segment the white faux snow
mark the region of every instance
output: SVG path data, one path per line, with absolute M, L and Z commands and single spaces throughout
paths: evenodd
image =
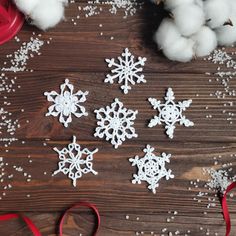
M 212 189 L 214 189 L 221 192 L 223 194 L 227 188 L 230 184 L 231 183 L 229 178 L 228 173 L 226 170 L 221 170 L 223 169 L 216 170 L 212 168 L 209 168 L 204 170 L 211 176 L 211 179 L 206 183 L 206 187 L 208 187 Z
M 157 110 L 159 114 L 156 116 L 150 121 L 148 126 L 151 128 L 157 125 L 161 125 L 163 122 L 165 125 L 166 133 L 171 140 L 174 136 L 175 124 L 178 123 L 187 127 L 193 126 L 194 124 L 193 122 L 188 119 L 182 114 L 186 109 L 187 108 L 191 106 L 192 100 L 185 100 L 181 102 L 175 103 L 175 99 L 174 94 L 172 88 L 168 88 L 165 99 L 166 103 L 161 103 L 161 101 L 154 98 L 150 98 L 148 99 L 151 104 L 153 107 L 153 109 Z
M 169 180 L 170 178 L 174 178 L 174 175 L 173 175 L 171 170 L 167 170 L 165 166 L 166 164 L 170 162 L 171 154 L 162 153 L 161 156 L 156 156 L 154 153 L 153 155 L 154 149 L 149 145 L 148 144 L 144 150 L 145 156 L 141 158 L 138 157 L 140 156 L 135 156 L 135 158 L 130 158 L 129 160 L 132 164 L 132 166 L 137 166 L 138 170 L 137 174 L 134 174 L 133 177 L 132 184 L 137 184 L 135 183 L 141 184 L 141 181 L 145 181 L 149 184 L 148 189 L 149 189 L 155 194 L 156 194 L 156 190 L 159 186 L 159 182 L 162 178 L 166 178 L 166 180 Z
M 7 57 L 11 58 L 10 63 L 11 61 L 11 66 L 9 67 L 4 66 L 1 70 L 4 71 L 10 71 L 14 72 L 25 71 L 27 70 L 26 65 L 27 67 L 27 63 L 30 58 L 34 57 L 34 54 L 41 55 L 40 48 L 44 45 L 44 41 L 39 39 L 38 37 L 31 37 L 29 42 L 24 42 L 19 49 L 12 54 L 9 54 Z
M 54 152 L 55 151 L 58 153 L 59 157 L 58 170 L 54 171 L 53 175 L 55 175 L 61 172 L 66 175 L 73 181 L 73 186 L 76 187 L 76 185 L 77 179 L 81 178 L 83 174 L 91 173 L 95 175 L 99 174 L 94 170 L 93 169 L 93 155 L 99 150 L 97 149 L 91 151 L 86 148 L 82 149 L 80 145 L 76 143 L 76 138 L 77 137 L 73 136 L 73 142 L 69 144 L 67 148 L 66 147 L 61 150 L 54 148 Z
M 52 104 L 48 109 L 48 114 L 47 112 L 46 116 L 50 116 L 50 115 L 55 117 L 59 116 L 59 122 L 63 124 L 66 127 L 68 127 L 68 124 L 72 122 L 72 115 L 77 116 L 75 117 L 79 118 L 83 116 L 87 116 L 88 114 L 85 109 L 86 108 L 80 104 L 86 102 L 86 96 L 88 95 L 88 91 L 84 92 L 80 91 L 80 90 L 75 93 L 74 92 L 74 85 L 70 84 L 68 79 L 66 79 L 64 84 L 61 84 L 60 89 L 61 89 L 60 93 L 55 92 L 57 91 L 45 92 L 44 94 L 49 102 L 53 102 L 53 106 Z
M 126 95 L 130 89 L 131 91 L 131 85 L 133 85 L 141 83 L 146 83 L 146 81 L 143 74 L 139 75 L 143 70 L 142 66 L 144 66 L 147 59 L 144 57 L 138 57 L 137 61 L 135 61 L 135 57 L 131 54 L 128 48 L 126 48 L 122 54 L 122 55 L 117 58 L 117 62 L 114 58 L 104 60 L 108 63 L 108 67 L 116 67 L 110 71 L 113 74 L 108 74 L 104 82 L 112 84 L 117 80 L 120 85 L 122 83 L 121 88 Z
M 104 138 L 107 140 L 105 141 L 110 141 L 113 146 L 117 149 L 126 139 L 130 139 L 138 137 L 133 127 L 134 121 L 138 112 L 137 110 L 135 111 L 128 109 L 124 107 L 122 101 L 121 103 L 117 97 L 114 102 L 109 106 L 104 107 L 94 111 L 96 113 L 96 117 L 98 121 L 97 123 L 98 127 L 97 127 L 94 135 L 95 137 Z

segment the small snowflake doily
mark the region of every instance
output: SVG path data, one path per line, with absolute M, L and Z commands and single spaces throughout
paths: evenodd
M 166 180 L 169 180 L 170 178 L 174 178 L 174 175 L 173 175 L 171 170 L 167 170 L 165 166 L 165 164 L 170 162 L 171 154 L 162 153 L 160 157 L 153 154 L 154 150 L 156 150 L 149 145 L 148 144 L 144 150 L 143 150 L 145 154 L 143 158 L 139 158 L 139 156 L 135 156 L 135 158 L 130 158 L 129 160 L 132 164 L 132 166 L 137 166 L 138 170 L 136 175 L 135 173 L 133 176 L 132 184 L 137 184 L 135 183 L 141 184 L 141 181 L 145 181 L 149 184 L 148 189 L 152 191 L 155 195 L 156 194 L 156 190 L 159 186 L 159 182 L 162 178 L 166 178 Z
M 104 82 L 112 84 L 117 80 L 119 84 L 123 84 L 121 86 L 121 90 L 123 90 L 124 94 L 127 94 L 131 89 L 131 85 L 133 85 L 141 83 L 146 83 L 146 81 L 143 74 L 139 74 L 143 71 L 143 66 L 144 66 L 147 59 L 144 57 L 140 57 L 136 60 L 136 62 L 134 57 L 130 52 L 128 48 L 126 48 L 122 54 L 122 55 L 117 58 L 117 62 L 114 58 L 110 59 L 105 59 L 105 60 L 108 64 L 108 68 L 113 67 L 115 68 L 110 71 L 112 75 L 108 74 Z
M 60 93 L 55 92 L 57 91 L 45 92 L 44 94 L 47 98 L 48 101 L 54 103 L 54 104 L 49 107 L 46 116 L 50 116 L 50 115 L 55 117 L 59 116 L 59 122 L 63 124 L 66 127 L 68 127 L 68 124 L 72 122 L 72 115 L 77 116 L 75 117 L 79 118 L 83 116 L 87 116 L 88 114 L 85 109 L 86 108 L 80 104 L 84 103 L 89 92 L 87 90 L 86 92 L 78 91 L 74 94 L 74 86 L 70 83 L 68 79 L 66 79 L 64 84 L 61 84 L 60 87 L 61 90 Z
M 122 101 L 121 103 L 117 97 L 114 102 L 109 106 L 104 107 L 94 111 L 96 113 L 96 117 L 98 121 L 97 123 L 98 127 L 96 128 L 94 136 L 97 137 L 106 139 L 106 141 L 110 141 L 113 146 L 117 149 L 126 139 L 129 139 L 138 137 L 138 136 L 135 132 L 135 128 L 132 127 L 136 118 L 136 116 L 138 113 L 137 109 L 136 111 L 130 110 L 124 107 Z
M 66 147 L 61 150 L 60 150 L 55 147 L 53 150 L 57 152 L 59 156 L 58 169 L 59 170 L 54 171 L 53 176 L 61 172 L 66 175 L 72 180 L 74 188 L 75 186 L 76 188 L 76 183 L 77 179 L 81 178 L 83 174 L 91 173 L 95 175 L 99 174 L 97 172 L 93 170 L 93 156 L 97 151 L 98 153 L 98 149 L 92 150 L 94 151 L 90 151 L 86 148 L 82 149 L 80 145 L 76 143 L 76 138 L 77 137 L 73 136 L 73 142 L 68 145 L 68 147 Z
M 187 110 L 185 109 L 191 106 L 192 100 L 185 100 L 181 102 L 175 103 L 175 99 L 174 94 L 172 88 L 168 88 L 165 99 L 166 103 L 161 103 L 161 101 L 154 98 L 150 98 L 148 99 L 151 104 L 153 107 L 153 109 L 157 110 L 159 114 L 158 116 L 154 116 L 154 118 L 150 121 L 148 126 L 151 128 L 157 125 L 161 125 L 163 122 L 165 125 L 166 133 L 168 137 L 172 139 L 174 136 L 175 124 L 178 123 L 187 127 L 194 126 L 194 123 L 188 119 L 183 115 L 183 111 Z

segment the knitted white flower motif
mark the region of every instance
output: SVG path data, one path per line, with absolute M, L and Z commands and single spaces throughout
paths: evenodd
M 123 103 L 118 100 L 120 99 L 116 98 L 114 102 L 109 106 L 104 107 L 106 108 L 100 108 L 99 110 L 95 110 L 96 116 L 96 117 L 98 121 L 97 123 L 98 127 L 97 127 L 94 135 L 95 137 L 104 138 L 108 141 L 110 140 L 112 145 L 117 149 L 126 139 L 130 139 L 134 137 L 138 137 L 139 136 L 135 133 L 135 129 L 132 127 L 136 118 L 138 111 L 128 110 L 129 109 L 123 107 Z
M 49 115 L 55 116 L 53 117 L 59 116 L 59 122 L 64 124 L 63 125 L 68 128 L 68 124 L 72 122 L 72 114 L 78 118 L 82 116 L 87 116 L 88 114 L 85 109 L 86 108 L 80 104 L 84 103 L 89 92 L 87 90 L 86 92 L 78 91 L 74 94 L 74 85 L 70 84 L 68 79 L 66 79 L 64 84 L 61 84 L 60 88 L 61 90 L 60 94 L 55 91 L 47 92 L 44 93 L 45 96 L 47 96 L 47 101 L 55 103 L 49 107 L 46 116 L 51 116 Z
M 76 138 L 77 137 L 73 136 L 73 142 L 69 144 L 67 148 L 66 147 L 61 150 L 58 150 L 55 146 L 54 150 L 58 153 L 59 157 L 58 170 L 56 170 L 53 174 L 53 176 L 61 172 L 69 177 L 73 182 L 73 186 L 76 187 L 76 183 L 77 179 L 81 178 L 83 174 L 91 173 L 95 175 L 99 174 L 97 172 L 93 170 L 93 156 L 98 150 L 99 149 L 92 150 L 94 151 L 90 151 L 86 148 L 82 149 L 80 145 L 76 143 Z
M 142 66 L 144 66 L 147 59 L 144 57 L 138 57 L 137 61 L 134 60 L 134 57 L 130 52 L 128 48 L 127 47 L 123 53 L 122 52 L 122 57 L 119 56 L 117 62 L 116 62 L 114 58 L 104 60 L 108 63 L 108 67 L 113 67 L 115 68 L 111 70 L 112 75 L 108 74 L 104 82 L 112 84 L 116 81 L 117 79 L 119 84 L 122 84 L 121 88 L 126 95 L 131 89 L 131 85 L 133 85 L 141 83 L 146 83 L 146 81 L 143 74 L 139 75 L 143 70 Z
M 151 128 L 157 125 L 161 125 L 163 123 L 165 124 L 166 132 L 167 136 L 172 139 L 174 135 L 175 125 L 176 123 L 180 123 L 180 125 L 183 125 L 187 127 L 194 126 L 194 123 L 188 119 L 182 114 L 186 109 L 187 108 L 191 106 L 192 100 L 186 100 L 181 102 L 175 103 L 174 100 L 175 100 L 174 93 L 171 88 L 168 88 L 165 99 L 166 103 L 161 103 L 161 101 L 154 98 L 150 98 L 148 99 L 154 109 L 158 111 L 159 115 L 154 117 L 150 122 L 148 126 Z
M 149 145 L 148 144 L 144 150 L 145 156 L 141 158 L 138 157 L 140 156 L 135 156 L 135 158 L 130 158 L 129 160 L 132 164 L 132 166 L 137 166 L 138 170 L 137 174 L 134 174 L 133 177 L 132 184 L 137 184 L 135 183 L 141 184 L 141 181 L 145 181 L 149 184 L 148 189 L 152 190 L 153 193 L 156 194 L 156 188 L 159 187 L 159 181 L 165 177 L 167 181 L 171 178 L 174 178 L 174 175 L 173 175 L 171 170 L 167 170 L 165 166 L 165 164 L 170 162 L 171 154 L 162 153 L 161 156 L 157 156 L 153 153 L 155 149 L 153 148 Z

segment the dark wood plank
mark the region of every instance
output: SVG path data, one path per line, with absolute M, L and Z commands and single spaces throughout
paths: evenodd
M 11 105 L 6 108 L 12 115 L 12 120 L 19 119 L 20 126 L 15 135 L 19 140 L 8 147 L 1 142 L 0 155 L 8 165 L 0 170 L 5 173 L 4 182 L 0 184 L 0 195 L 6 192 L 0 201 L 0 209 L 2 213 L 8 211 L 26 212 L 33 220 L 45 236 L 55 236 L 57 222 L 62 211 L 72 204 L 81 200 L 93 201 L 101 212 L 102 224 L 99 236 L 131 236 L 138 232 L 148 236 L 153 232 L 160 236 L 162 228 L 167 228 L 166 236 L 169 231 L 174 232 L 179 229 L 183 236 L 190 229 L 189 235 L 196 236 L 206 235 L 208 228 L 211 235 L 224 235 L 225 227 L 218 200 L 215 208 L 206 209 L 209 197 L 214 198 L 214 193 L 210 191 L 209 196 L 204 196 L 200 202 L 193 200 L 199 191 L 207 191 L 203 186 L 207 177 L 202 175 L 202 168 L 214 166 L 213 157 L 222 155 L 222 162 L 231 162 L 233 170 L 231 174 L 235 174 L 235 156 L 236 150 L 235 119 L 231 125 L 227 120 L 229 112 L 235 113 L 235 107 L 223 106 L 229 102 L 235 103 L 235 96 L 217 100 L 214 94 L 217 90 L 223 91 L 223 87 L 214 80 L 214 75 L 205 75 L 206 72 L 216 73 L 218 65 L 199 59 L 185 64 L 167 61 L 152 41 L 152 36 L 164 14 L 162 10 L 147 2 L 135 16 L 123 20 L 123 13 L 119 11 L 117 15 L 111 15 L 108 11 L 109 6 L 103 5 L 104 11 L 101 15 L 86 18 L 82 15 L 76 27 L 71 20 L 78 15 L 77 4 L 71 4 L 67 12 L 67 22 L 63 22 L 56 28 L 48 32 L 41 32 L 32 27 L 25 25 L 19 35 L 21 42 L 17 43 L 13 40 L 1 47 L 0 66 L 7 60 L 6 55 L 18 49 L 22 42 L 29 40 L 33 31 L 42 34 L 41 38 L 47 40 L 52 37 L 52 42 L 41 49 L 42 55 L 29 61 L 27 67 L 35 71 L 31 73 L 6 73 L 9 78 L 18 77 L 16 86 L 22 86 L 14 93 L 8 94 L 2 93 L 0 97 L 7 96 Z M 93 110 L 109 104 L 118 96 L 128 108 L 138 109 L 139 113 L 135 125 L 139 138 L 125 142 L 118 150 L 114 150 L 110 143 L 93 137 L 96 121 Z M 57 90 L 65 78 L 69 78 L 76 88 L 89 91 L 88 101 L 84 104 L 89 112 L 89 117 L 74 120 L 67 130 L 54 118 L 44 116 L 49 104 L 43 95 L 44 91 Z M 147 143 L 153 145 L 158 153 L 164 151 L 173 155 L 170 166 L 176 177 L 168 181 L 162 180 L 156 196 L 147 191 L 145 182 L 141 185 L 132 185 L 130 181 L 135 170 L 127 160 L 137 154 L 142 156 L 142 150 Z M 164 127 L 147 128 L 148 120 L 155 114 L 147 100 L 148 96 L 163 99 L 167 87 L 172 87 L 178 100 L 193 99 L 193 104 L 184 114 L 196 123 L 194 128 L 177 127 L 174 140 L 169 140 L 164 133 Z M 62 174 L 52 177 L 52 173 L 57 167 L 58 158 L 52 147 L 60 148 L 68 144 L 73 134 L 77 135 L 79 143 L 92 149 L 98 147 L 100 151 L 95 155 L 94 168 L 99 172 L 99 176 L 87 175 L 79 180 L 77 188 L 73 188 L 70 181 Z M 102 83 L 108 70 L 104 58 L 117 57 L 127 46 L 137 56 L 146 56 L 148 60 L 144 72 L 148 83 L 135 86 L 126 97 L 122 94 L 118 85 L 110 85 Z M 93 218 L 88 211 L 83 210 L 79 215 L 75 214 L 68 219 L 65 226 L 65 233 L 72 236 L 91 232 Z M 22 222 L 15 221 L 0 225 L 0 235 L 31 235 Z M 236 233 L 236 222 L 235 199 L 229 199 L 232 222 L 232 236 Z M 167 218 L 173 216 L 167 211 L 178 211 L 173 222 L 167 224 Z M 191 180 L 199 179 L 199 188 L 189 188 Z M 15 171 L 13 166 L 25 168 L 22 172 Z M 27 177 L 24 173 L 31 175 L 31 181 L 27 182 Z M 234 52 L 233 48 L 226 48 L 227 53 Z M 83 0 L 79 5 L 83 7 L 88 4 Z M 234 79 L 231 83 L 232 90 L 236 85 Z M 14 172 L 13 180 L 6 178 Z M 9 183 L 13 188 L 3 189 Z M 6 133 L 2 130 L 1 137 L 6 137 Z M 212 119 L 205 118 L 212 114 Z M 125 219 L 128 214 L 130 219 Z
M 17 84 L 21 86 L 16 93 L 12 93 L 8 98 L 12 105 L 6 108 L 13 113 L 12 119 L 20 119 L 21 128 L 17 132 L 16 136 L 21 139 L 41 139 L 45 138 L 58 139 L 68 139 L 72 134 L 76 134 L 83 140 L 87 140 L 98 141 L 93 135 L 96 125 L 96 120 L 94 110 L 107 105 L 113 102 L 114 98 L 119 98 L 127 108 L 140 111 L 134 126 L 140 137 L 129 142 L 144 141 L 154 141 L 154 140 L 171 142 L 182 141 L 208 141 L 223 142 L 227 141 L 232 142 L 236 140 L 235 137 L 236 124 L 234 120 L 232 124 L 227 120 L 229 112 L 235 113 L 235 107 L 228 106 L 228 102 L 236 103 L 236 97 L 231 97 L 223 99 L 218 99 L 214 96 L 209 96 L 219 90 L 223 90 L 221 85 L 215 82 L 209 83 L 209 79 L 213 80 L 213 76 L 189 74 L 146 74 L 147 83 L 133 86 L 133 88 L 128 95 L 123 95 L 117 84 L 112 85 L 103 83 L 106 74 L 96 73 L 47 73 L 36 72 L 32 73 L 25 73 L 18 75 Z M 46 91 L 60 91 L 59 85 L 63 83 L 65 78 L 69 78 L 77 90 L 89 91 L 88 99 L 84 105 L 89 113 L 89 117 L 75 118 L 68 128 L 64 128 L 59 122 L 57 118 L 51 117 L 45 117 L 49 103 L 43 93 Z M 148 97 L 152 97 L 163 100 L 168 87 L 172 87 L 176 97 L 176 101 L 180 101 L 189 99 L 193 100 L 191 107 L 187 109 L 184 113 L 187 117 L 195 123 L 194 127 L 187 128 L 183 126 L 177 125 L 174 138 L 172 141 L 166 136 L 164 126 L 158 126 L 151 128 L 147 127 L 149 120 L 158 113 L 153 109 L 148 101 Z M 234 87 L 235 81 L 232 81 L 231 86 Z M 210 114 L 213 118 L 207 118 Z
M 157 212 L 168 211 L 168 208 L 187 213 L 191 208 L 191 213 L 196 212 L 200 213 L 206 205 L 205 201 L 198 203 L 193 201 L 193 198 L 198 192 L 203 190 L 199 182 L 199 189 L 193 188 L 189 190 L 191 180 L 199 179 L 203 183 L 209 177 L 202 174 L 202 168 L 214 166 L 214 162 L 213 157 L 222 155 L 221 163 L 231 162 L 234 170 L 236 147 L 234 143 L 186 143 L 176 142 L 167 144 L 166 142 L 149 142 L 149 144 L 156 148 L 157 153 L 164 152 L 172 154 L 171 163 L 167 166 L 172 169 L 176 178 L 168 181 L 162 180 L 156 195 L 153 194 L 146 189 L 146 184 L 136 185 L 131 184 L 132 174 L 137 170 L 129 163 L 128 159 L 136 155 L 143 156 L 142 150 L 146 144 L 145 142 L 137 142 L 131 145 L 126 144 L 118 150 L 114 150 L 110 144 L 93 142 L 84 142 L 79 139 L 78 141 L 83 147 L 87 147 L 92 150 L 97 147 L 99 151 L 94 157 L 94 169 L 98 171 L 98 176 L 89 174 L 80 179 L 76 188 L 72 187 L 71 182 L 65 175 L 59 174 L 53 177 L 51 175 L 53 171 L 57 169 L 58 156 L 51 148 L 56 147 L 61 148 L 67 145 L 70 141 L 59 142 L 50 140 L 46 146 L 38 141 L 27 141 L 23 144 L 19 142 L 13 146 L 8 148 L 9 152 L 5 153 L 2 147 L 2 154 L 8 163 L 9 167 L 5 167 L 8 174 L 15 173 L 14 178 L 9 180 L 5 178 L 7 182 L 3 184 L 10 183 L 13 187 L 1 201 L 0 210 L 5 211 L 9 210 L 30 211 L 54 211 L 62 210 L 71 204 L 80 200 L 88 200 L 96 203 L 102 212 L 113 211 L 114 213 L 126 211 Z M 21 172 L 17 172 L 12 169 L 14 165 L 25 169 Z M 23 176 L 24 171 L 31 175 L 31 181 L 27 182 L 28 177 Z M 26 196 L 30 193 L 30 197 Z M 230 174 L 235 174 L 234 171 Z M 218 211 L 220 211 L 218 204 Z
M 158 26 L 162 18 L 163 11 L 152 4 L 147 4 L 143 5 L 143 9 L 138 11 L 136 15 L 123 19 L 121 11 L 116 15 L 109 14 L 109 6 L 103 5 L 104 10 L 102 14 L 86 18 L 82 15 L 78 22 L 78 25 L 74 26 L 70 20 L 78 15 L 77 5 L 70 5 L 67 14 L 67 22 L 61 23 L 60 26 L 48 32 L 41 32 L 32 27 L 27 26 L 18 34 L 22 41 L 27 41 L 33 30 L 41 34 L 43 39 L 54 38 L 50 46 L 45 46 L 42 51 L 42 56 L 36 60 L 30 60 L 29 67 L 35 70 L 51 71 L 84 72 L 103 72 L 106 68 L 103 59 L 118 56 L 128 46 L 134 55 L 147 57 L 148 59 L 145 69 L 146 72 L 171 73 L 195 73 L 216 72 L 216 65 L 201 59 L 195 60 L 190 63 L 181 63 L 171 62 L 165 58 L 157 49 L 157 47 L 153 41 L 153 34 Z M 2 47 L 0 57 L 0 61 L 4 61 L 6 54 L 10 53 L 19 46 L 13 40 Z M 82 3 L 80 5 L 82 8 L 88 4 Z M 228 53 L 234 49 L 227 48 Z M 99 35 L 103 31 L 103 36 Z M 114 36 L 114 40 L 110 39 Z M 99 26 L 101 23 L 102 27 Z
M 105 213 L 101 215 L 102 223 L 98 236 L 108 236 L 112 235 L 123 236 L 135 236 L 137 231 L 141 236 L 141 232 L 146 236 L 150 236 L 152 231 L 158 236 L 162 234 L 162 229 L 167 229 L 164 235 L 166 236 L 170 231 L 174 233 L 175 231 L 179 230 L 181 236 L 185 234 L 190 229 L 190 235 L 197 235 L 201 236 L 206 235 L 207 229 L 213 236 L 216 232 L 219 235 L 224 235 L 225 231 L 225 227 L 220 214 L 216 217 L 210 214 L 206 216 L 199 216 L 179 213 L 175 218 L 173 222 L 167 223 L 166 220 L 170 215 L 166 212 L 155 214 L 152 213 L 148 214 L 135 213 L 127 211 L 123 214 L 110 212 L 111 213 Z M 88 211 L 79 211 L 78 214 L 70 214 L 69 218 L 66 221 L 64 227 L 64 235 L 71 236 L 82 234 L 87 236 L 90 233 L 94 223 L 94 219 Z M 31 218 L 41 230 L 43 236 L 57 236 L 57 228 L 54 226 L 57 224 L 60 214 L 58 213 L 42 213 L 27 213 L 27 216 L 31 217 Z M 8 236 L 22 236 L 20 235 L 31 236 L 27 228 L 22 225 L 22 222 L 18 221 L 14 221 L 4 225 L 0 224 L 0 233 L 5 236 L 4 232 L 9 232 Z M 234 226 L 236 222 L 232 220 L 232 234 L 234 234 L 235 230 Z M 126 219 L 126 215 L 129 215 L 129 220 Z M 236 214 L 231 214 L 234 219 Z M 140 220 L 136 220 L 138 216 Z M 203 231 L 199 229 L 203 227 Z

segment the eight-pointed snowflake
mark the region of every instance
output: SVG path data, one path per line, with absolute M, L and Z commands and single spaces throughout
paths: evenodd
M 66 147 L 61 150 L 54 148 L 54 152 L 55 151 L 58 153 L 59 157 L 58 170 L 57 170 L 52 174 L 54 175 L 59 174 L 57 173 L 61 172 L 69 177 L 73 182 L 73 186 L 76 187 L 76 183 L 77 179 L 81 178 L 83 174 L 86 174 L 90 172 L 95 175 L 99 174 L 97 172 L 93 170 L 93 154 L 95 154 L 98 150 L 99 149 L 92 150 L 94 151 L 90 151 L 86 148 L 82 149 L 80 145 L 76 143 L 76 138 L 77 137 L 73 136 L 73 142 L 69 144 L 67 149 Z
M 113 84 L 116 79 L 117 79 L 119 84 L 124 84 L 120 87 L 126 95 L 130 89 L 131 91 L 131 86 L 129 85 L 134 85 L 137 83 L 146 83 L 146 81 L 143 74 L 138 74 L 143 71 L 142 65 L 143 66 L 144 66 L 147 59 L 146 58 L 138 57 L 138 59 L 135 63 L 134 58 L 134 56 L 130 53 L 128 48 L 127 47 L 123 53 L 122 52 L 122 57 L 118 57 L 118 63 L 117 61 L 116 63 L 114 58 L 104 60 L 108 63 L 108 67 L 116 67 L 110 71 L 113 75 L 108 74 L 104 82 Z
M 182 113 L 191 105 L 192 101 L 193 100 L 186 100 L 181 102 L 175 103 L 174 100 L 175 100 L 174 93 L 171 88 L 168 88 L 165 99 L 166 102 L 163 104 L 158 100 L 154 98 L 150 98 L 148 99 L 151 104 L 153 107 L 153 109 L 155 109 L 159 112 L 159 116 L 155 116 L 150 122 L 148 126 L 151 128 L 157 125 L 161 125 L 161 122 L 165 124 L 166 133 L 168 137 L 172 139 L 174 134 L 175 126 L 175 124 L 179 122 L 182 125 L 189 127 L 194 125 L 194 123 L 185 117 Z
M 128 110 L 129 109 L 123 107 L 123 103 L 118 100 L 120 99 L 116 98 L 114 102 L 109 106 L 104 107 L 106 108 L 100 108 L 99 110 L 95 110 L 97 120 L 98 120 L 97 124 L 98 126 L 96 129 L 94 136 L 96 137 L 103 138 L 105 137 L 107 141 L 111 140 L 111 144 L 116 148 L 123 143 L 126 139 L 130 139 L 139 136 L 135 133 L 135 129 L 131 126 L 134 124 L 134 120 L 136 119 L 136 115 L 138 114 L 138 111 Z
M 139 156 L 135 156 L 135 158 L 130 158 L 129 160 L 132 164 L 132 166 L 137 166 L 138 170 L 137 174 L 134 174 L 133 177 L 132 184 L 137 184 L 135 183 L 141 184 L 141 181 L 145 181 L 149 184 L 148 189 L 152 190 L 153 193 L 156 194 L 156 188 L 158 188 L 160 179 L 165 177 L 167 181 L 168 180 L 175 177 L 174 176 L 171 170 L 167 170 L 165 166 L 166 162 L 168 163 L 170 162 L 171 154 L 162 153 L 160 157 L 153 154 L 154 150 L 150 145 L 147 145 L 145 149 L 143 150 L 145 154 L 144 158 L 139 158 Z
M 78 118 L 82 116 L 87 116 L 88 114 L 83 106 L 79 104 L 86 102 L 86 96 L 88 95 L 88 91 L 85 92 L 79 91 L 73 94 L 74 90 L 74 85 L 70 84 L 68 79 L 66 79 L 64 84 L 60 84 L 62 85 L 60 87 L 61 91 L 59 95 L 56 91 L 46 92 L 44 94 L 49 102 L 53 102 L 54 104 L 49 107 L 46 116 L 50 116 L 51 115 L 55 117 L 59 115 L 59 119 L 60 123 L 63 123 L 65 127 L 68 127 L 68 123 L 72 122 L 72 114 Z

